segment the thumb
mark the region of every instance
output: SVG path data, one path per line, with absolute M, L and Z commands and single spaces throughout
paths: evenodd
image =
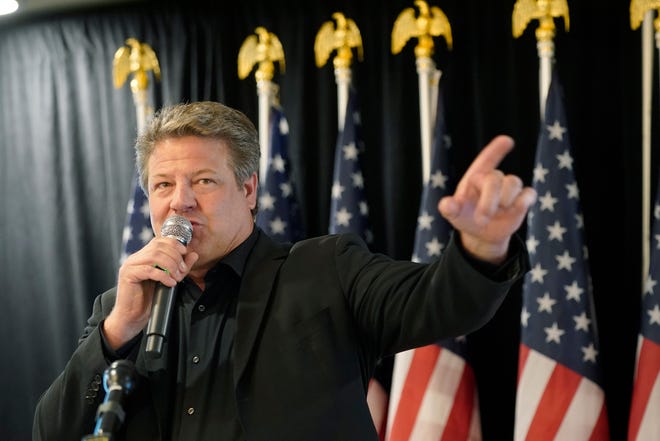
M 190 271 L 199 258 L 199 256 L 196 252 L 192 251 L 192 252 L 187 253 L 184 258 L 184 261 L 189 271 Z

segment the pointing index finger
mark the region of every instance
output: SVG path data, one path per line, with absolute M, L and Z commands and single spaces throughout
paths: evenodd
M 465 173 L 466 176 L 481 172 L 488 172 L 496 168 L 504 158 L 512 149 L 514 145 L 514 141 L 511 137 L 504 135 L 499 135 L 492 140 L 477 156 Z
M 472 163 L 467 169 L 458 185 L 455 194 L 460 195 L 465 191 L 473 175 L 483 173 L 487 173 L 497 168 L 497 167 L 504 158 L 512 149 L 514 145 L 514 141 L 511 137 L 504 135 L 499 135 L 492 140 L 477 156 Z

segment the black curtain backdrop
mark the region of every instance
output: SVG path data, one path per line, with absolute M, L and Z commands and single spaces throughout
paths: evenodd
M 398 14 L 410 1 L 369 2 L 363 1 L 298 2 L 245 0 L 222 6 L 191 1 L 180 4 L 133 3 L 118 7 L 19 18 L 0 17 L 0 296 L 0 440 L 30 440 L 32 413 L 39 396 L 64 366 L 75 347 L 95 296 L 114 285 L 121 247 L 121 237 L 134 172 L 132 146 L 136 131 L 135 112 L 128 84 L 118 91 L 112 87 L 112 57 L 129 35 L 151 44 L 161 62 L 162 80 L 150 90 L 155 107 L 180 101 L 219 100 L 244 111 L 256 124 L 258 107 L 254 77 L 241 82 L 236 74 L 236 61 L 241 42 L 261 24 L 279 36 L 286 54 L 287 72 L 276 78 L 290 126 L 290 150 L 306 228 L 310 236 L 327 232 L 333 156 L 336 137 L 336 88 L 331 63 L 318 70 L 314 63 L 313 41 L 318 29 L 337 10 L 354 19 L 362 32 L 365 61 L 354 65 L 354 82 L 359 93 L 367 152 L 365 176 L 375 237 L 374 249 L 400 259 L 410 259 L 421 189 L 417 83 L 412 42 L 397 56 L 390 54 L 390 32 Z M 571 29 L 567 34 L 560 24 L 556 44 L 558 73 L 565 90 L 567 113 L 589 249 L 612 440 L 625 439 L 633 373 L 641 288 L 641 33 L 629 29 L 628 0 L 608 1 L 570 1 Z M 434 58 L 443 71 L 447 124 L 455 145 L 456 169 L 461 173 L 484 144 L 497 133 L 508 133 L 517 140 L 517 149 L 503 162 L 502 169 L 518 174 L 530 185 L 538 129 L 538 64 L 532 28 L 516 41 L 511 36 L 512 1 L 443 0 L 440 4 L 453 26 L 453 52 L 439 40 Z M 517 370 L 521 293 L 517 285 L 493 321 L 471 337 L 485 440 L 512 440 Z

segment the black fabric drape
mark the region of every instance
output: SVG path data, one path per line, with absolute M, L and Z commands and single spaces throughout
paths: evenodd
M 0 439 L 29 440 L 32 415 L 38 397 L 61 370 L 72 352 L 95 295 L 114 285 L 133 170 L 132 145 L 136 131 L 135 113 L 128 85 L 116 91 L 111 82 L 113 53 L 130 35 L 152 45 L 161 62 L 162 80 L 150 90 L 155 107 L 181 101 L 216 99 L 241 109 L 257 123 L 257 101 L 254 79 L 237 80 L 236 60 L 240 44 L 260 24 L 279 35 L 285 51 L 288 71 L 277 79 L 290 128 L 290 151 L 307 233 L 314 235 L 326 233 L 336 130 L 336 91 L 331 63 L 319 70 L 314 64 L 313 42 L 318 29 L 337 10 L 354 19 L 361 29 L 366 61 L 354 64 L 354 79 L 360 98 L 366 148 L 365 177 L 375 238 L 374 249 L 402 259 L 410 259 L 421 187 L 417 87 L 412 41 L 396 57 L 390 53 L 390 32 L 398 13 L 413 2 L 300 2 L 245 0 L 220 8 L 211 3 L 151 4 L 142 2 L 100 10 L 68 12 L 53 16 L 0 19 L 0 257 L 0 354 Z M 559 74 L 566 92 L 566 105 L 590 253 L 612 439 L 624 439 L 632 379 L 641 287 L 640 238 L 640 36 L 628 28 L 628 0 L 608 2 L 592 1 L 571 2 L 571 31 L 559 31 L 556 41 Z M 502 166 L 505 171 L 520 174 L 529 185 L 538 130 L 538 65 L 532 29 L 516 41 L 510 35 L 513 1 L 448 1 L 439 4 L 452 22 L 455 48 L 450 53 L 439 40 L 435 57 L 443 72 L 446 95 L 446 119 L 456 153 L 456 167 L 460 172 L 493 135 L 508 132 L 519 145 Z M 519 335 L 520 289 L 514 291 L 493 321 L 472 336 L 485 440 L 512 439 Z

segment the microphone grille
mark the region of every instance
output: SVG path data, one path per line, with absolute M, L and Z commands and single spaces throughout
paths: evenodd
M 161 228 L 161 235 L 164 237 L 173 237 L 184 245 L 188 244 L 192 238 L 193 230 L 190 221 L 184 217 L 179 215 L 174 215 L 167 218 Z

